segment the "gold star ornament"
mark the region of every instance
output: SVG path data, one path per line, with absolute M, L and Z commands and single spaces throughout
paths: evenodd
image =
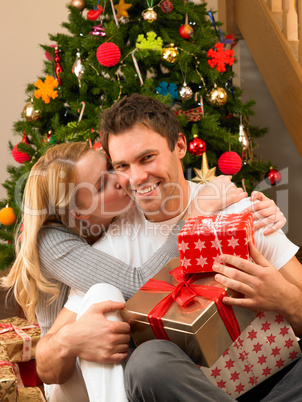
M 206 153 L 205 151 L 202 156 L 202 160 L 201 169 L 198 169 L 194 168 L 195 174 L 196 172 L 196 177 L 195 177 L 191 180 L 196 183 L 205 184 L 215 178 L 216 167 L 209 169 Z
M 132 5 L 133 4 L 126 4 L 124 0 L 120 0 L 119 2 L 120 3 L 114 6 L 114 7 L 117 13 L 117 17 L 119 20 L 122 16 L 128 19 L 129 15 L 127 11 Z

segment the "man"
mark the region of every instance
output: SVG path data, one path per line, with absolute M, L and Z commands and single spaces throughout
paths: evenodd
M 186 152 L 186 141 L 173 111 L 168 107 L 150 98 L 138 95 L 133 95 L 123 100 L 104 112 L 102 120 L 102 140 L 104 148 L 110 155 L 121 185 L 136 202 L 139 208 L 127 213 L 125 222 L 121 220 L 110 226 L 106 237 L 100 242 L 100 246 L 118 258 L 130 264 L 144 261 L 160 247 L 176 223 L 183 219 L 189 202 L 194 199 L 195 186 L 184 179 L 181 161 Z M 177 370 L 176 381 L 169 382 L 164 375 L 156 375 L 162 371 L 156 367 L 147 367 L 150 353 L 154 357 L 162 358 L 161 348 L 170 349 L 170 360 L 161 360 L 161 366 L 170 375 L 175 372 L 176 366 L 172 364 L 175 355 L 180 364 L 179 368 L 193 365 L 184 356 L 180 357 L 176 346 L 157 341 L 149 348 L 147 343 L 139 347 L 130 358 L 126 368 L 126 386 L 129 400 L 170 400 L 157 394 L 153 387 L 161 383 L 172 400 L 201 400 L 201 391 L 207 395 L 214 393 L 209 400 L 231 400 L 228 396 L 208 382 L 199 371 L 192 376 L 192 381 L 182 381 L 183 370 Z M 291 302 L 298 303 L 301 297 L 301 290 L 298 286 L 302 281 L 301 267 L 293 256 L 298 249 L 279 233 L 272 235 L 271 240 L 264 240 L 263 231 L 258 235 L 258 246 L 261 246 L 263 252 L 277 268 L 283 268 L 280 283 L 284 287 L 290 284 L 295 290 L 291 295 Z M 292 324 L 298 334 L 301 330 L 302 317 L 300 312 L 293 312 L 288 302 L 288 311 L 282 311 Z M 285 294 L 280 292 L 271 305 L 264 306 L 265 300 L 254 301 L 254 307 L 280 311 L 280 298 Z M 276 273 L 275 268 L 271 273 L 270 280 L 266 282 L 260 278 L 255 282 L 258 287 L 265 286 L 265 292 L 269 293 L 271 283 Z M 242 212 L 244 205 L 238 204 L 227 212 Z M 187 399 L 180 399 L 181 389 L 187 391 Z M 133 231 L 125 236 L 125 227 Z M 228 271 L 219 274 L 228 277 Z M 241 293 L 246 294 L 246 286 Z M 141 370 L 142 377 L 136 372 Z M 251 207 L 248 202 L 245 207 Z

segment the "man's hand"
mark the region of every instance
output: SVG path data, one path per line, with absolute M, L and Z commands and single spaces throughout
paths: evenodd
M 215 279 L 226 288 L 230 289 L 230 293 L 236 295 L 235 297 L 226 297 L 222 300 L 225 304 L 248 308 L 253 310 L 274 311 L 285 317 L 290 322 L 297 336 L 301 336 L 302 332 L 302 299 L 301 284 L 302 272 L 301 265 L 295 257 L 294 257 L 278 271 L 265 259 L 251 242 L 249 244 L 250 254 L 254 262 L 253 262 L 229 255 L 221 255 L 219 259 L 221 263 L 213 265 L 213 270 L 216 272 Z M 233 266 L 232 268 L 223 264 L 229 264 Z
M 191 217 L 202 215 L 210 215 L 223 209 L 234 203 L 238 202 L 247 197 L 247 193 L 241 188 L 237 188 L 235 184 L 231 182 L 231 176 L 220 175 L 211 181 L 207 183 L 203 189 L 199 193 L 192 202 L 184 219 Z
M 130 325 L 123 321 L 111 321 L 106 318 L 106 314 L 124 308 L 124 303 L 119 302 L 107 301 L 105 302 L 93 304 L 80 318 L 69 326 L 69 328 L 63 329 L 60 335 L 60 341 L 69 356 L 77 356 L 88 361 L 103 363 L 120 363 L 126 359 L 128 354 L 128 349 L 130 338 Z M 69 338 L 72 333 L 72 339 Z
M 262 192 L 254 191 L 251 195 L 251 201 L 255 203 L 248 208 L 242 212 L 244 213 L 251 212 L 253 213 L 254 225 L 255 231 L 262 227 L 269 226 L 269 228 L 264 231 L 263 235 L 268 235 L 282 228 L 286 223 L 286 219 L 284 215 L 277 206 L 274 201 L 266 197 Z M 260 202 L 255 202 L 257 200 Z

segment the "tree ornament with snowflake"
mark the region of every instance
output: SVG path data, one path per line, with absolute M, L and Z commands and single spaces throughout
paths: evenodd
M 207 56 L 209 58 L 208 63 L 212 69 L 216 67 L 217 71 L 221 72 L 221 73 L 226 71 L 225 65 L 233 66 L 232 65 L 235 60 L 234 54 L 234 50 L 226 49 L 224 49 L 224 44 L 219 42 L 215 45 L 215 49 L 209 49 Z
M 137 48 L 141 50 L 153 50 L 158 52 L 162 52 L 163 42 L 162 38 L 161 37 L 157 37 L 157 35 L 154 31 L 150 31 L 146 33 L 146 37 L 142 34 L 138 35 L 136 45 Z
M 58 92 L 54 89 L 58 87 L 58 81 L 51 76 L 47 75 L 44 83 L 40 78 L 34 85 L 38 88 L 34 93 L 34 95 L 36 99 L 38 99 L 42 98 L 42 99 L 45 103 L 49 103 L 50 102 L 50 98 L 54 99 L 58 96 Z

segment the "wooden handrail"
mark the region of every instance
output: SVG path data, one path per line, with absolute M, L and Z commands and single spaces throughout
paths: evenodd
M 301 157 L 302 157 L 302 137 L 301 133 L 302 111 L 302 68 L 294 54 L 289 46 L 284 34 L 281 34 L 280 28 L 265 0 L 234 0 L 234 12 L 236 22 L 246 42 L 276 105 Z

